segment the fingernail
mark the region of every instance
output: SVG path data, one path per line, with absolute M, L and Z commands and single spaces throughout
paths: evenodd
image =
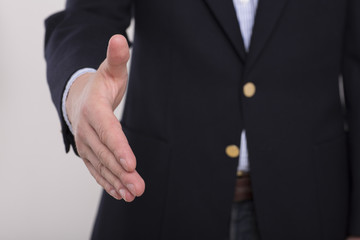
M 116 199 L 119 200 L 119 198 L 118 198 L 115 190 L 111 190 L 110 193 L 111 196 Z
M 119 192 L 123 199 L 126 201 L 126 197 L 125 199 L 126 195 L 126 191 L 124 189 L 120 189 Z
M 120 161 L 121 164 L 123 168 L 127 171 L 128 171 L 128 168 L 126 160 L 121 158 Z
M 133 196 L 136 196 L 136 193 L 135 188 L 133 184 L 127 184 L 126 186 L 127 188 Z

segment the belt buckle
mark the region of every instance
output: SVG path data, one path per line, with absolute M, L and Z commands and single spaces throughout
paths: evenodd
M 238 170 L 237 173 L 237 177 L 239 178 L 244 177 L 245 173 L 244 171 L 240 170 Z
M 250 180 L 249 172 L 238 170 L 237 172 L 237 176 L 236 180 L 234 198 L 234 203 L 240 203 L 248 200 L 252 200 L 252 192 Z

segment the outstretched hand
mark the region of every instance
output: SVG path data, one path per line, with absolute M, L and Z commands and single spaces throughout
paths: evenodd
M 90 172 L 97 182 L 112 196 L 117 199 L 123 199 L 126 201 L 133 201 L 135 197 L 143 194 L 145 187 L 145 183 L 135 169 L 136 165 L 136 159 L 130 147 L 120 124 L 113 112 L 123 98 L 126 88 L 127 80 L 128 76 L 126 64 L 129 59 L 129 48 L 126 39 L 120 35 L 114 35 L 109 42 L 106 58 L 95 73 L 87 73 L 79 77 L 71 87 L 66 102 L 66 108 L 69 119 L 72 125 L 78 152 Z

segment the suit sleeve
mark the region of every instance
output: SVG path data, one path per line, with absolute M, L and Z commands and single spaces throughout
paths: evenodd
M 46 30 L 45 39 L 45 57 L 47 65 L 47 79 L 53 101 L 57 109 L 61 124 L 64 144 L 67 153 L 72 145 L 76 153 L 76 148 L 74 138 L 64 120 L 61 107 L 62 97 L 67 82 L 73 73 L 82 68 L 88 67 L 97 69 L 106 56 L 106 50 L 108 42 L 111 36 L 115 34 L 123 34 L 127 39 L 126 30 L 130 24 L 132 13 L 132 0 L 67 0 L 65 10 L 51 16 L 45 20 L 45 26 Z
M 349 146 L 349 153 L 351 177 L 351 199 L 349 213 L 350 214 L 349 235 L 356 236 L 360 236 L 360 13 L 360 0 L 349 0 L 348 2 L 345 38 L 343 66 L 343 77 L 345 92 L 345 96 L 347 112 L 347 120 L 349 128 L 348 136 Z

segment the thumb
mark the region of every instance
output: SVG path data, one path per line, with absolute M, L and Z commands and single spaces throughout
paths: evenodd
M 129 47 L 126 38 L 121 35 L 113 35 L 109 41 L 107 52 L 107 56 L 103 66 L 101 66 L 99 70 L 101 71 L 101 70 L 105 71 L 105 74 L 111 77 L 115 78 L 119 78 L 126 77 L 127 75 L 127 62 L 129 59 L 130 54 L 129 51 Z

